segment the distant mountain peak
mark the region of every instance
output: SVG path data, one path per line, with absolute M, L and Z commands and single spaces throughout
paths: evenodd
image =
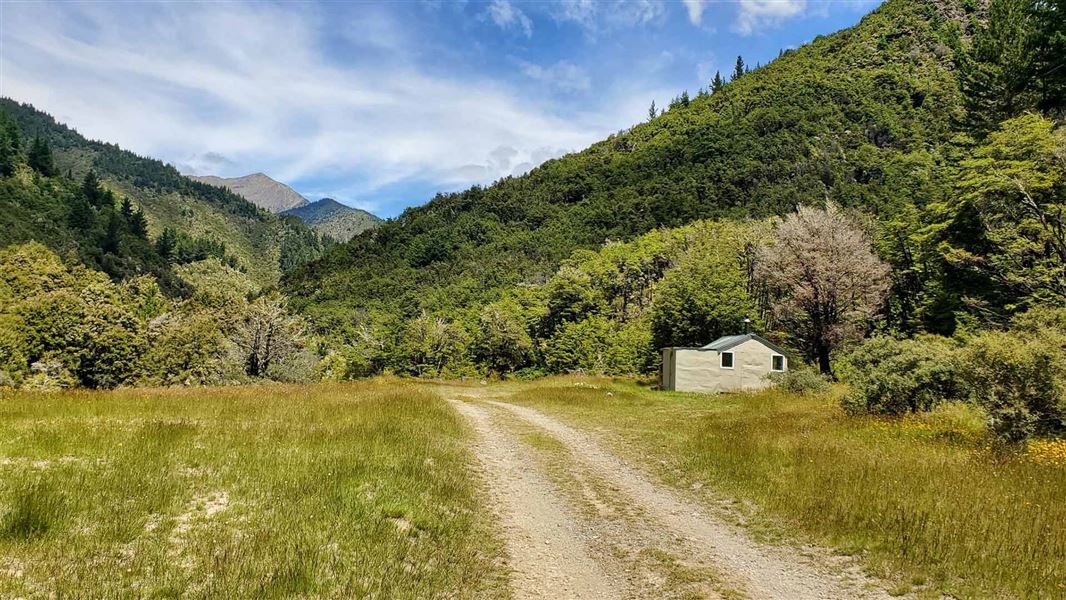
M 366 211 L 345 205 L 332 198 L 327 197 L 312 203 L 284 211 L 280 214 L 291 216 L 295 216 L 320 233 L 342 242 L 346 242 L 363 231 L 376 227 L 383 222 L 380 218 Z
M 274 213 L 278 213 L 310 204 L 310 202 L 290 187 L 273 179 L 262 172 L 257 172 L 249 175 L 233 178 L 223 178 L 215 176 L 195 176 L 191 178 L 202 183 L 224 187 L 241 196 L 260 207 Z

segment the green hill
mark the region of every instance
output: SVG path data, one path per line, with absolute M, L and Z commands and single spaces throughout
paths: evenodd
M 346 242 L 359 233 L 378 226 L 383 222 L 380 218 L 366 211 L 344 205 L 331 198 L 324 198 L 315 202 L 283 211 L 281 214 L 299 218 L 320 234 L 342 242 Z
M 953 52 L 973 15 L 953 3 L 890 0 L 854 27 L 816 40 L 732 81 L 712 93 L 677 99 L 666 113 L 595 144 L 588 149 L 547 162 L 525 175 L 437 198 L 343 244 L 285 279 L 284 286 L 307 312 L 323 320 L 342 319 L 374 310 L 407 318 L 428 311 L 468 308 L 496 299 L 509 287 L 544 282 L 575 249 L 600 247 L 606 240 L 627 240 L 655 228 L 679 226 L 702 218 L 764 216 L 785 213 L 799 204 L 831 200 L 886 216 L 913 204 L 922 205 L 943 198 L 946 188 L 936 167 L 944 162 L 944 150 L 964 112 Z
M 120 198 L 127 197 L 146 216 L 148 238 L 157 239 L 165 229 L 170 229 L 204 247 L 210 246 L 226 256 L 261 286 L 275 285 L 283 272 L 319 255 L 323 247 L 317 236 L 299 220 L 270 214 L 228 190 L 194 181 L 182 175 L 173 167 L 154 159 L 138 156 L 115 145 L 86 139 L 74 130 L 29 105 L 1 98 L 0 111 L 16 125 L 24 148 L 38 135 L 50 145 L 58 172 L 56 177 L 38 178 L 6 178 L 5 192 L 0 198 L 0 217 L 4 226 L 0 232 L 0 246 L 31 240 L 43 241 L 62 253 L 79 249 L 79 233 L 68 228 L 69 196 L 90 169 L 98 176 L 102 186 Z M 144 264 L 130 264 L 125 272 L 151 272 L 161 276 L 160 267 L 151 268 Z M 97 262 L 96 266 L 115 276 L 117 271 Z

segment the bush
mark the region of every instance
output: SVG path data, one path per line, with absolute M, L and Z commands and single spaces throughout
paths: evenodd
M 1041 329 L 1035 332 L 1020 330 L 1009 332 L 987 332 L 975 336 L 960 353 L 960 379 L 969 398 L 988 412 L 990 428 L 999 436 L 1015 443 L 1035 434 L 1042 435 L 1066 432 L 1066 336 L 1053 329 Z
M 813 370 L 807 369 L 797 369 L 783 372 L 772 373 L 767 377 L 780 390 L 787 393 L 805 395 L 823 394 L 829 390 L 830 382 L 825 376 Z
M 944 400 L 958 398 L 960 394 L 954 344 L 943 338 L 930 336 L 909 340 L 899 340 L 883 337 L 871 338 L 845 360 L 841 374 L 851 388 L 842 401 L 844 409 L 850 414 L 878 414 L 895 415 L 930 410 Z

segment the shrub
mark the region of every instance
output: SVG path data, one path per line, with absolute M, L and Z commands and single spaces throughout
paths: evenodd
M 899 340 L 883 337 L 871 338 L 845 360 L 841 374 L 851 388 L 842 401 L 844 409 L 851 414 L 880 414 L 895 415 L 930 410 L 943 400 L 957 398 L 960 394 L 955 357 L 956 350 L 954 344 L 943 338 L 929 336 L 910 340 Z
M 1054 434 L 1066 431 L 1066 336 L 1052 329 L 1042 329 L 1034 333 L 1021 330 L 1010 332 L 986 332 L 973 337 L 960 353 L 960 379 L 969 398 L 988 412 L 990 428 L 999 436 L 1009 441 L 1020 441 L 1034 434 Z
M 829 391 L 830 383 L 825 376 L 813 370 L 807 369 L 797 369 L 784 372 L 772 373 L 767 378 L 782 391 L 791 394 L 821 394 Z

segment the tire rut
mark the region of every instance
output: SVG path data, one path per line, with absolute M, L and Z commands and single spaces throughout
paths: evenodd
M 605 450 L 590 436 L 531 408 L 494 400 L 485 399 L 489 404 L 512 413 L 524 421 L 550 434 L 566 446 L 575 460 L 623 494 L 650 519 L 665 527 L 664 539 L 682 539 L 698 553 L 697 559 L 713 564 L 741 584 L 747 593 L 754 598 L 801 600 L 868 598 L 890 598 L 885 592 L 873 586 L 871 581 L 855 568 L 835 569 L 786 548 L 769 546 L 752 541 L 738 528 L 714 516 L 704 507 L 686 498 L 677 491 L 655 483 Z
M 565 501 L 557 495 L 552 485 L 530 464 L 519 442 L 503 428 L 494 423 L 489 411 L 474 404 L 453 399 L 451 403 L 473 426 L 480 438 L 473 449 L 486 474 L 485 478 L 493 498 L 498 515 L 506 533 L 505 540 L 513 574 L 512 583 L 516 599 L 597 599 L 620 598 L 624 593 L 592 556 L 583 538 L 579 523 L 568 515 Z

